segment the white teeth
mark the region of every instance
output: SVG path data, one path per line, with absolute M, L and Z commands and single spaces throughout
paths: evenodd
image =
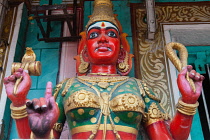
M 109 49 L 108 47 L 108 51 L 111 51 L 110 47 Z

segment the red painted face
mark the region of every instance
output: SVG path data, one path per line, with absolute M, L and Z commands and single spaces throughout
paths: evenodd
M 101 65 L 103 64 L 107 65 L 112 64 L 116 64 L 118 57 L 120 49 L 120 39 L 119 34 L 116 27 L 113 24 L 112 26 L 93 26 L 88 30 L 87 37 L 87 42 L 88 56 L 90 63 L 97 65 Z M 99 22 L 102 24 L 103 25 L 103 22 Z

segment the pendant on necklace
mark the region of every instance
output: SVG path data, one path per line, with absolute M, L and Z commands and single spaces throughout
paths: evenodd
M 105 89 L 109 87 L 110 84 L 107 82 L 98 82 L 98 86 Z

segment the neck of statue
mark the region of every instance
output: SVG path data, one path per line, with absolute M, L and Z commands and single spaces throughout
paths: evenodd
M 117 70 L 116 65 L 91 65 L 91 73 L 100 73 L 113 74 L 117 74 Z

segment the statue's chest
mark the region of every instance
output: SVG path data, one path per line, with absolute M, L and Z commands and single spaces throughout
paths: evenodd
M 110 124 L 115 123 L 119 124 L 124 123 L 134 125 L 136 126 L 137 122 L 140 122 L 141 118 L 141 114 L 145 112 L 144 111 L 145 106 L 143 101 L 140 95 L 140 91 L 134 81 L 127 79 L 122 80 L 118 81 L 110 82 L 105 81 L 95 82 L 80 80 L 80 79 L 74 81 L 70 87 L 63 100 L 65 112 L 69 119 L 70 126 L 76 127 L 79 125 L 88 125 L 98 123 L 103 124 L 105 123 Z

